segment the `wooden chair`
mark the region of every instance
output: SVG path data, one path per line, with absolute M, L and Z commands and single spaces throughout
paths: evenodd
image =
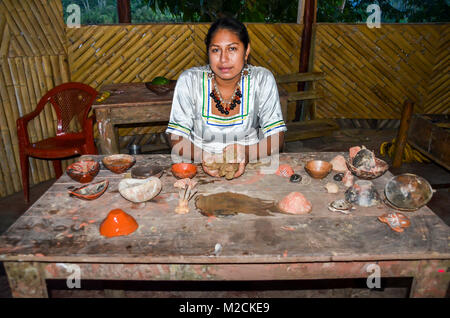
M 279 88 L 281 105 L 284 119 L 288 130 L 285 135 L 285 142 L 301 140 L 329 135 L 334 131 L 339 129 L 338 125 L 335 121 L 328 119 L 315 119 L 314 107 L 304 107 L 304 114 L 299 122 L 287 122 L 287 108 L 288 102 L 295 101 L 313 101 L 323 97 L 322 93 L 316 88 L 316 82 L 325 78 L 325 74 L 318 72 L 310 72 L 308 73 L 298 73 L 276 76 L 276 80 Z M 295 83 L 299 82 L 311 82 L 311 88 L 306 91 L 294 92 L 288 92 L 279 84 Z M 311 119 L 305 121 L 307 113 Z
M 50 90 L 42 97 L 34 111 L 17 119 L 17 131 L 18 135 L 22 180 L 25 201 L 29 203 L 29 157 L 33 157 L 52 160 L 55 172 L 57 178 L 62 175 L 61 159 L 82 154 L 97 154 L 97 150 L 94 143 L 93 134 L 93 128 L 94 116 L 88 117 L 89 111 L 97 95 L 97 91 L 88 85 L 82 83 L 70 82 L 58 86 Z M 30 140 L 27 129 L 28 123 L 39 115 L 48 102 L 54 107 L 57 118 L 57 129 L 55 137 L 49 138 L 32 143 Z M 76 132 L 71 131 L 74 125 L 73 120 L 75 117 L 78 121 L 80 131 Z

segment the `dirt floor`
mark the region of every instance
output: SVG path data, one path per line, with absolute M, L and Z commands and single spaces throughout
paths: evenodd
M 65 288 L 65 281 L 48 281 L 49 296 L 54 297 L 190 297 L 235 297 L 271 297 L 275 298 L 284 297 L 302 297 L 309 298 L 332 297 L 359 298 L 376 298 L 407 297 L 411 283 L 411 279 L 383 279 L 382 284 L 382 289 L 370 290 L 365 285 L 365 280 L 336 280 L 302 281 L 239 282 L 180 282 L 153 282 L 149 283 L 137 282 L 121 282 L 91 281 L 85 282 L 82 290 L 73 291 Z M 330 136 L 288 143 L 283 151 L 288 152 L 323 151 L 347 151 L 350 146 L 363 145 L 379 154 L 379 147 L 382 142 L 392 140 L 397 133 L 397 129 L 376 130 L 372 129 L 346 129 L 335 132 Z M 389 169 L 394 175 L 406 172 L 417 174 L 428 180 L 436 192 L 428 205 L 446 224 L 450 226 L 450 172 L 435 164 L 417 164 L 404 164 L 398 169 Z M 22 192 L 0 199 L 0 234 L 7 230 L 27 209 L 36 200 L 52 185 L 55 180 L 50 180 L 35 186 L 31 190 L 31 201 L 30 205 L 24 204 Z M 0 262 L 0 298 L 9 298 L 11 295 L 3 267 Z

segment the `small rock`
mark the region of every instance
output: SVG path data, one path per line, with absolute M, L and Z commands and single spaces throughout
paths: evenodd
M 336 181 L 342 181 L 343 177 L 344 177 L 344 173 L 339 173 L 335 175 L 334 175 L 333 179 Z
M 334 183 L 329 182 L 329 183 L 326 184 L 325 187 L 327 189 L 328 193 L 338 193 L 339 191 L 339 187 Z
M 290 182 L 297 183 L 301 181 L 302 179 L 302 177 L 298 174 L 293 174 L 292 176 L 291 174 L 290 181 Z

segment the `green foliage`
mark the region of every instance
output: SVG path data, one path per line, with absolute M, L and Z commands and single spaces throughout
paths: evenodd
M 163 22 L 210 22 L 222 16 L 232 16 L 244 22 L 293 23 L 297 21 L 298 0 L 131 0 L 132 23 Z M 342 22 L 346 23 L 359 22 L 365 22 L 370 13 L 365 12 L 369 4 L 379 4 L 382 12 L 382 22 L 397 22 L 401 23 L 408 22 L 450 22 L 449 0 L 318 0 L 317 22 Z M 64 11 L 64 20 L 66 21 L 68 15 L 65 11 L 68 5 L 73 3 L 79 5 L 81 9 L 81 24 L 103 24 L 118 23 L 117 5 L 116 0 L 62 0 Z
M 382 12 L 381 17 L 381 22 L 387 23 L 424 22 L 449 22 L 449 8 L 448 1 L 444 0 L 371 0 L 318 0 L 317 22 L 365 22 L 370 13 L 365 12 L 369 4 L 378 4 Z M 344 7 L 342 9 L 342 3 L 345 3 Z

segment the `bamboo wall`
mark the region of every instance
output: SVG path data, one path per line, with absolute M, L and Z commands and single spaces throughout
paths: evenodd
M 48 90 L 61 83 L 69 81 L 69 67 L 68 67 L 64 26 L 62 18 L 62 6 L 60 1 L 50 0 L 29 0 L 25 1 L 9 0 L 0 0 L 0 35 L 1 39 L 0 50 L 0 184 L 0 197 L 22 190 L 20 171 L 20 166 L 16 126 L 16 119 L 21 116 L 32 111 L 36 106 L 38 101 Z M 33 142 L 55 134 L 56 117 L 53 110 L 50 106 L 46 106 L 45 111 L 40 117 L 30 123 L 28 131 Z M 35 184 L 54 177 L 53 167 L 50 162 L 43 160 L 30 159 L 30 172 L 31 184 Z
M 318 24 L 315 29 L 313 70 L 326 73 L 326 80 L 319 85 L 327 97 L 316 102 L 316 116 L 320 118 L 370 118 L 375 119 L 400 118 L 401 110 L 404 100 L 408 98 L 415 101 L 415 113 L 448 113 L 450 104 L 449 95 L 449 25 L 440 25 L 382 24 L 380 29 L 370 29 L 364 24 L 345 25 L 341 24 Z

